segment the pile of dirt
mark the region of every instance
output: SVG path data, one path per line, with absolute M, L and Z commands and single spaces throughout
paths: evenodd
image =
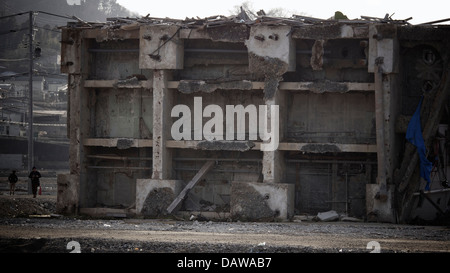
M 56 203 L 56 196 L 37 196 L 35 199 L 30 196 L 10 195 L 2 195 L 0 198 L 0 217 L 5 218 L 28 217 L 31 215 L 47 215 L 55 213 Z

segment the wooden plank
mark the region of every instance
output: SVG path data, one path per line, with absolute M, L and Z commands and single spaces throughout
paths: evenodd
M 202 167 L 192 179 L 168 207 L 167 210 L 169 214 L 173 212 L 184 199 L 191 189 L 195 186 L 197 182 L 201 180 L 208 172 L 210 170 L 215 166 L 215 161 L 213 160 L 209 160 L 205 162 L 205 163 Z

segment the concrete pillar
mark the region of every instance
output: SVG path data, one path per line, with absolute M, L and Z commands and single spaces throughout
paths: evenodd
M 263 182 L 274 183 L 280 183 L 284 181 L 284 171 L 285 169 L 284 152 L 277 149 L 270 151 L 263 151 L 262 171 L 263 175 Z M 273 97 L 265 99 L 265 102 L 267 106 L 268 112 L 268 121 L 271 125 L 272 118 L 276 118 L 271 116 L 270 110 L 273 105 L 279 105 L 279 114 L 277 122 L 278 124 L 278 140 L 271 139 L 271 141 L 275 141 L 279 142 L 283 139 L 284 133 L 285 107 L 282 107 L 285 105 L 284 100 L 284 91 L 277 89 Z M 269 130 L 273 130 L 276 128 L 272 128 Z M 272 132 L 272 136 L 274 135 Z
M 275 27 L 262 25 L 252 26 L 249 37 L 245 42 L 249 52 L 249 70 L 256 75 L 259 75 L 265 78 L 264 95 L 265 102 L 268 107 L 269 117 L 269 125 L 272 118 L 270 115 L 270 108 L 273 104 L 279 106 L 278 136 L 277 143 L 283 139 L 285 114 L 284 109 L 284 92 L 278 89 L 279 82 L 282 80 L 282 75 L 289 71 L 295 71 L 296 65 L 296 52 L 295 43 L 290 35 L 292 27 L 288 26 L 281 27 L 279 26 Z M 276 148 L 271 151 L 263 151 L 263 166 L 262 173 L 264 182 L 274 183 L 281 183 L 284 179 L 284 158 L 282 152 Z
M 375 110 L 378 172 L 376 185 L 367 185 L 366 190 L 366 205 L 368 215 L 376 215 L 377 221 L 390 222 L 395 221 L 393 212 L 392 203 L 393 193 L 394 188 L 390 185 L 393 181 L 393 172 L 397 162 L 394 160 L 398 147 L 398 143 L 395 131 L 395 120 L 400 110 L 398 101 L 400 97 L 400 93 L 397 89 L 398 67 L 399 49 L 396 31 L 396 26 L 374 25 L 369 26 L 369 64 L 368 71 L 374 73 L 375 85 Z
M 79 175 L 63 174 L 58 174 L 57 179 L 57 193 L 56 212 L 63 214 L 77 214 L 79 205 Z
M 70 174 L 80 175 L 80 144 L 80 111 L 81 79 L 81 75 L 77 74 L 69 74 L 68 80 L 69 90 L 68 99 L 70 104 L 68 108 L 67 128 L 67 132 L 69 140 L 70 140 L 69 151 L 70 160 L 69 164 Z
M 153 80 L 153 170 L 152 179 L 170 179 L 172 175 L 172 150 L 166 147 L 166 142 L 170 135 L 170 131 L 171 119 L 170 114 L 173 100 L 172 91 L 167 88 L 167 83 L 171 74 L 169 70 L 155 70 L 153 74 L 154 75 Z
M 173 25 L 142 25 L 140 28 L 140 44 L 139 67 L 142 69 L 183 69 L 184 63 L 184 48 L 183 41 L 179 37 L 179 31 L 181 27 Z
M 85 158 L 84 160 L 86 147 L 83 144 L 85 138 L 89 138 L 90 128 L 90 112 L 83 110 L 91 109 L 89 106 L 89 92 L 84 87 L 84 81 L 89 73 L 89 55 L 81 52 L 86 52 L 90 46 L 90 40 L 82 39 L 79 31 L 65 31 L 62 40 L 62 50 L 66 55 L 61 64 L 61 71 L 69 74 L 68 79 L 68 85 L 69 89 L 68 96 L 68 102 L 67 133 L 70 140 L 69 149 L 69 158 L 70 156 L 69 169 L 70 173 L 65 176 L 58 177 L 58 184 L 64 185 L 58 188 L 58 195 L 65 196 L 69 195 L 73 197 L 65 204 L 61 198 L 57 201 L 58 208 L 63 208 L 71 213 L 76 213 L 78 208 L 88 205 L 90 199 L 95 204 L 95 196 L 96 192 L 91 189 L 96 185 L 87 181 Z

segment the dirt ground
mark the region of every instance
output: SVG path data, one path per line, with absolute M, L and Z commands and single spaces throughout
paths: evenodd
M 168 219 L 119 218 L 97 219 L 82 217 L 68 217 L 55 214 L 56 195 L 42 195 L 35 198 L 26 194 L 10 196 L 4 192 L 0 197 L 0 252 L 5 253 L 67 253 L 78 250 L 83 253 L 258 253 L 367 253 L 373 251 L 384 253 L 450 253 L 450 226 L 401 225 L 382 223 L 348 222 L 339 221 L 333 222 L 300 221 L 278 223 L 244 222 L 188 221 Z

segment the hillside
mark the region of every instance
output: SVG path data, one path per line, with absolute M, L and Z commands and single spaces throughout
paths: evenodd
M 57 64 L 60 47 L 60 31 L 58 27 L 66 25 L 67 22 L 74 21 L 73 16 L 89 22 L 103 22 L 112 17 L 136 17 L 137 15 L 118 4 L 115 0 L 37 0 L 33 1 L 25 0 L 0 0 L 0 73 L 10 71 L 24 75 L 28 73 L 29 61 L 29 49 L 28 45 L 29 39 L 29 16 L 28 11 L 35 11 L 33 19 L 34 33 L 34 39 L 33 46 L 40 49 L 40 56 L 36 56 L 35 61 L 35 75 L 59 74 L 59 67 Z M 80 5 L 71 5 L 67 3 L 80 3 Z

